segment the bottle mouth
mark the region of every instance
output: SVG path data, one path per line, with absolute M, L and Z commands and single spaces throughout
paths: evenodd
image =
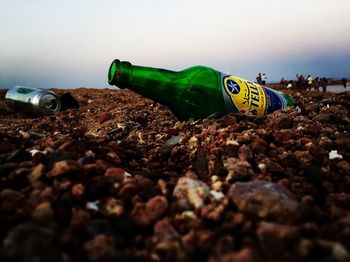
M 119 87 L 119 88 L 123 88 L 122 86 L 118 86 L 129 82 L 132 78 L 132 64 L 126 61 L 121 61 L 117 59 L 115 59 L 111 64 L 108 73 L 108 83 L 111 85 L 115 85 Z
M 117 73 L 120 63 L 121 62 L 117 59 L 111 63 L 108 73 L 108 81 L 110 85 L 112 85 L 116 83 L 118 81 L 120 73 L 119 74 Z

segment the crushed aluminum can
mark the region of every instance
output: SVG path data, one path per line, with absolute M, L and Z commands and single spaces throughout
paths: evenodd
M 40 114 L 54 114 L 60 110 L 61 104 L 59 97 L 53 92 L 49 90 L 37 88 L 20 86 L 15 86 L 7 91 L 5 98 L 7 105 L 17 111 L 22 111 L 27 113 Z

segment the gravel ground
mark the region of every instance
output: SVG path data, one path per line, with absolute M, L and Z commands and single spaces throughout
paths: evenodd
M 67 90 L 53 90 L 60 95 L 68 91 L 79 103 L 79 109 L 67 109 L 52 116 L 33 116 L 9 109 L 4 100 L 6 90 L 0 90 L 0 261 L 245 261 L 350 261 L 350 93 L 325 93 L 287 90 L 300 106 L 286 109 L 261 118 L 232 113 L 221 118 L 179 122 L 168 108 L 127 90 L 95 89 L 80 88 Z

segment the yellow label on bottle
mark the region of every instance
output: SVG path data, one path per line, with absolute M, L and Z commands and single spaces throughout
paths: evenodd
M 239 110 L 247 113 L 249 112 L 253 114 L 258 116 L 262 116 L 266 114 L 266 110 L 267 104 L 266 94 L 263 88 L 259 85 L 243 79 L 233 76 L 229 75 L 222 78 L 224 95 L 225 101 L 228 106 L 232 109 L 232 104 Z

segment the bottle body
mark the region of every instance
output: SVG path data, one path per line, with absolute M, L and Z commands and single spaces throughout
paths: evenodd
M 58 112 L 61 104 L 59 99 L 53 92 L 49 90 L 30 87 L 16 86 L 8 90 L 5 96 L 6 102 L 11 108 L 29 113 L 36 114 L 52 114 Z
M 196 119 L 200 118 L 204 118 L 214 113 L 218 113 L 225 114 L 230 112 L 247 111 L 259 116 L 266 114 L 275 110 L 283 108 L 288 105 L 288 101 L 282 101 L 276 106 L 277 99 L 283 98 L 280 92 L 262 87 L 248 81 L 235 77 L 227 75 L 208 67 L 200 66 L 194 66 L 178 72 L 161 69 L 137 66 L 133 66 L 128 62 L 122 62 L 118 60 L 114 60 L 110 67 L 108 74 L 108 80 L 111 85 L 115 85 L 121 88 L 127 88 L 156 101 L 164 104 L 170 107 L 170 108 L 180 120 L 185 120 L 191 117 Z M 274 107 L 269 106 L 269 96 L 274 97 L 273 103 Z

